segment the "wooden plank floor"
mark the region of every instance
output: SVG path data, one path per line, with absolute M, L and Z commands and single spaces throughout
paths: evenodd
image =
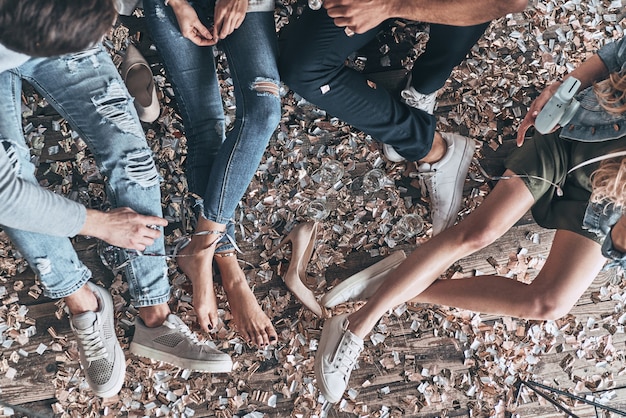
M 391 330 L 383 345 L 374 351 L 378 356 L 385 357 L 396 351 L 407 358 L 396 367 L 384 369 L 371 358 L 366 358 L 352 375 L 351 386 L 359 391 L 358 397 L 372 409 L 386 407 L 405 416 L 426 417 L 441 416 L 442 410 L 449 416 L 469 416 L 472 398 L 459 391 L 432 405 L 413 406 L 406 401 L 416 396 L 419 383 L 407 377 L 426 368 L 448 369 L 453 377 L 470 373 L 474 367 L 464 364 L 463 349 L 457 340 L 434 335 L 433 330 L 426 330 L 417 338 L 407 322 L 392 315 L 387 322 Z M 35 300 L 22 291 L 18 292 L 21 303 L 29 307 L 28 317 L 35 318 L 38 332 L 26 345 L 18 347 L 30 354 L 12 366 L 18 371 L 13 380 L 0 375 L 1 400 L 16 405 L 50 416 L 50 405 L 56 402 L 55 388 L 51 383 L 60 369 L 76 370 L 77 361 L 66 358 L 62 352 L 47 351 L 41 356 L 34 352 L 40 344 L 51 345 L 52 339 L 46 330 L 52 326 L 60 338 L 73 338 L 66 318 L 57 319 L 54 314 L 58 307 L 47 299 Z M 529 223 L 516 226 L 488 249 L 462 260 L 460 264 L 464 271 L 493 271 L 488 258 L 495 257 L 499 263 L 506 263 L 509 252 L 521 247 L 527 248 L 530 255 L 545 255 L 550 243 L 552 233 Z M 577 358 L 576 350 L 570 346 L 561 352 L 554 352 L 541 356 L 535 373 L 547 382 L 565 389 L 572 386 L 571 376 L 583 376 L 596 373 L 594 364 Z M 615 302 L 593 303 L 592 296 L 606 279 L 603 274 L 578 302 L 571 314 L 585 321 L 588 316 L 599 317 L 614 310 Z M 283 365 L 278 362 L 269 361 L 252 375 L 246 383 L 251 391 L 272 392 Z M 328 270 L 326 279 L 342 278 L 373 262 L 369 255 L 355 253 L 347 261 L 345 266 Z M 79 253 L 96 275 L 106 281 L 112 277 L 99 261 L 93 245 L 87 240 L 78 245 Z M 518 413 L 525 417 L 558 417 L 564 415 L 545 403 L 531 402 L 519 406 Z M 258 403 L 257 410 L 271 416 L 290 416 L 294 400 L 282 397 L 274 408 Z M 24 283 L 25 290 L 34 282 L 33 274 L 28 271 L 6 281 L 7 288 L 11 288 L 18 280 Z M 277 279 L 255 289 L 260 300 L 272 287 L 286 291 L 283 284 Z M 581 407 L 574 409 L 577 415 L 585 417 L 596 416 L 593 407 Z M 565 373 L 560 363 L 569 355 L 576 359 L 569 374 Z M 205 409 L 206 405 L 197 405 L 194 416 L 214 416 L 214 411 Z M 530 245 L 527 236 L 534 232 L 540 234 L 542 243 Z M 623 333 L 613 334 L 613 344 L 623 346 L 626 339 Z M 626 397 L 622 393 L 621 400 L 610 405 L 626 411 Z M 292 301 L 284 311 L 294 315 L 298 308 L 298 303 Z M 615 387 L 626 385 L 626 376 L 622 375 L 614 378 Z M 219 395 L 226 396 L 225 387 L 219 387 L 220 376 L 214 381 Z M 488 324 L 504 320 L 500 318 L 483 317 L 483 323 Z M 306 374 L 312 378 L 310 359 L 306 359 Z M 247 261 L 259 260 L 259 254 L 248 253 Z M 330 416 L 352 416 L 348 413 L 332 411 Z M 1 351 L 5 358 L 15 347 Z M 319 330 L 310 330 L 309 337 L 315 335 Z M 124 331 L 124 337 L 128 337 L 132 330 Z M 600 329 L 598 335 L 606 334 L 606 330 Z M 281 332 L 279 319 L 277 327 Z

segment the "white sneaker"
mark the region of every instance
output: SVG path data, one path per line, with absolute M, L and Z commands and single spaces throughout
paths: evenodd
M 409 77 L 409 86 L 401 92 L 401 96 L 404 102 L 405 103 L 410 106 L 424 111 L 432 115 L 436 104 L 437 91 L 429 94 L 423 94 L 415 90 L 415 88 L 410 85 L 411 80 Z M 383 144 L 383 153 L 386 159 L 392 162 L 401 162 L 407 160 L 399 154 L 390 144 Z
M 414 108 L 422 110 L 429 114 L 433 115 L 436 104 L 437 91 L 429 94 L 425 94 L 418 92 L 414 87 L 410 86 L 401 91 L 401 96 L 404 102 L 408 105 Z
M 322 297 L 321 302 L 326 308 L 331 308 L 339 304 L 347 302 L 367 300 L 381 286 L 388 274 L 406 259 L 406 252 L 399 250 L 380 261 L 353 275 L 343 281 L 333 288 Z
M 440 161 L 432 164 L 424 163 L 419 165 L 418 170 L 424 182 L 430 197 L 431 207 L 431 214 L 433 229 L 433 236 L 454 224 L 462 203 L 463 186 L 475 149 L 475 141 L 460 135 L 451 133 L 440 133 L 448 146 L 446 153 Z
M 359 356 L 363 349 L 363 340 L 347 330 L 348 322 L 347 318 L 348 314 L 343 314 L 329 318 L 324 324 L 315 360 L 315 373 L 319 389 L 329 403 L 335 403 L 340 401 L 347 386 L 352 371 L 356 365 Z
M 115 334 L 114 323 L 114 306 L 111 296 L 105 289 L 90 282 L 86 284 L 96 297 L 100 309 L 96 312 L 89 311 L 75 315 L 70 315 L 70 325 L 77 339 L 79 352 L 80 363 L 85 373 L 86 379 L 90 387 L 95 394 L 104 398 L 115 396 L 122 388 L 125 376 L 126 366 L 124 353 Z

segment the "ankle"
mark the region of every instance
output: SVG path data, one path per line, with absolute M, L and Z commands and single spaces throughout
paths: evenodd
M 69 311 L 72 315 L 77 315 L 88 311 L 97 312 L 99 309 L 98 301 L 95 295 L 89 288 L 87 285 L 83 285 L 79 290 L 70 295 L 65 297 L 64 301 Z
M 142 307 L 139 308 L 139 315 L 142 320 L 147 327 L 151 328 L 161 326 L 171 312 L 169 306 L 165 303 L 162 304 Z
M 361 320 L 358 313 L 360 311 L 356 311 L 348 316 L 348 325 L 347 329 L 355 335 L 360 338 L 364 340 L 366 336 L 370 333 L 373 326 L 369 326 L 365 321 Z
M 445 156 L 448 147 L 446 142 L 443 138 L 439 132 L 435 132 L 432 146 L 428 154 L 418 161 L 418 164 L 426 163 L 433 164 L 441 160 Z

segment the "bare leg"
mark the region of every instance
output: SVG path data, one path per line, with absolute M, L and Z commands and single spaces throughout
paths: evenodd
M 427 155 L 422 158 L 418 163 L 435 163 L 443 158 L 447 151 L 447 144 L 439 132 L 436 131 L 434 135 L 432 147 L 431 148 Z
M 606 261 L 601 253 L 599 244 L 578 234 L 560 229 L 556 234 L 549 255 L 543 268 L 531 284 L 525 284 L 512 279 L 499 276 L 482 276 L 474 278 L 436 281 L 428 288 L 412 301 L 440 304 L 486 313 L 505 315 L 530 319 L 555 319 L 567 314 L 595 278 Z
M 220 254 L 216 254 L 215 259 L 219 269 L 222 280 L 222 284 L 227 295 L 235 327 L 245 340 L 260 347 L 269 345 L 277 340 L 277 334 L 270 320 L 265 313 L 260 307 L 256 298 L 249 286 L 245 275 L 240 266 L 236 256 L 220 256 Z
M 212 265 L 215 248 L 214 243 L 220 237 L 211 233 L 207 235 L 194 235 L 189 244 L 180 251 L 181 256 L 177 260 L 178 265 L 188 278 L 192 281 L 193 291 L 193 305 L 196 312 L 198 322 L 201 328 L 206 332 L 217 325 L 218 321 L 217 308 L 217 301 L 215 291 L 213 285 L 213 278 Z M 207 231 L 224 231 L 225 225 L 216 223 L 201 217 L 200 218 L 197 225 L 196 232 Z
M 534 202 L 532 195 L 522 180 L 518 178 L 500 181 L 479 207 L 460 223 L 440 233 L 415 250 L 393 273 L 362 308 L 350 315 L 348 328 L 356 335 L 362 338 L 366 336 L 385 312 L 402 303 L 413 299 L 427 288 L 454 262 L 488 245 L 504 234 L 512 226 L 528 211 Z M 508 169 L 505 175 L 515 175 Z

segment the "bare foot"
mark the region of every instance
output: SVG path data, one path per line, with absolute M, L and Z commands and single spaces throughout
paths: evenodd
M 235 327 L 245 340 L 260 347 L 275 343 L 278 339 L 277 334 L 269 318 L 260 307 L 256 298 L 248 284 L 245 275 L 240 266 L 236 256 L 230 256 L 222 257 L 216 256 L 215 259 L 218 265 L 222 279 L 222 284 L 227 295 L 233 318 L 233 322 Z
M 193 298 L 192 303 L 196 312 L 198 324 L 200 325 L 201 329 L 207 332 L 218 324 L 217 301 L 213 283 L 213 278 L 212 265 L 215 246 L 208 248 L 199 240 L 194 241 L 195 236 L 188 245 L 178 252 L 182 256 L 177 258 L 177 263 L 179 267 L 187 277 L 191 280 L 193 288 Z

